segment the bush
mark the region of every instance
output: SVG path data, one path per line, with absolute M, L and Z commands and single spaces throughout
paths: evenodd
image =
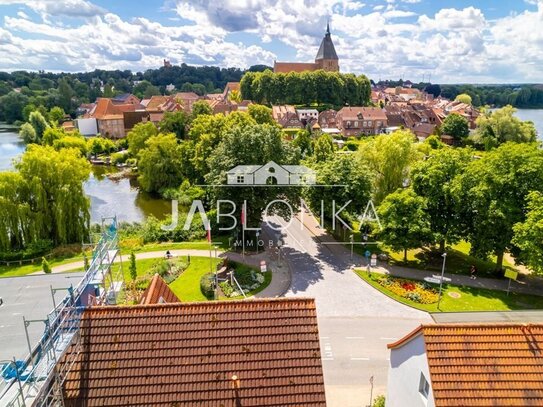
M 118 164 L 122 164 L 126 162 L 128 158 L 128 154 L 125 152 L 116 152 L 118 153 L 113 153 L 111 156 L 111 163 L 114 165 Z
M 214 299 L 215 295 L 214 282 L 215 284 L 215 277 L 213 273 L 208 273 L 203 276 L 202 277 L 200 281 L 200 288 L 203 295 L 209 300 Z
M 233 287 L 232 287 L 228 281 L 224 281 L 224 282 L 219 283 L 219 285 L 223 293 L 226 297 L 230 297 L 234 291 Z
M 378 395 L 373 401 L 372 407 L 385 407 L 385 396 L 383 395 Z
M 52 271 L 51 267 L 49 263 L 45 257 L 42 257 L 42 268 L 45 274 L 50 274 Z

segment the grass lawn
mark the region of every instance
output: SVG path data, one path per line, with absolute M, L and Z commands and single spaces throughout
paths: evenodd
M 253 290 L 249 291 L 246 295 L 248 297 L 252 296 L 260 292 L 266 288 L 270 283 L 272 279 L 272 272 L 268 270 L 268 271 L 264 273 L 264 281 L 260 286 Z M 236 279 L 239 274 L 249 273 L 252 269 L 259 273 L 260 271 L 253 267 L 244 264 L 231 262 L 230 264 L 234 264 Z M 219 299 L 221 300 L 244 299 L 243 295 L 228 298 L 222 297 Z
M 176 250 L 186 249 L 209 250 L 209 244 L 206 239 L 201 241 L 152 243 L 135 247 L 123 245 L 121 241 L 121 253 L 125 255 L 130 253 L 132 250 L 136 253 L 140 253 L 157 251 Z M 0 278 L 5 277 L 10 277 L 21 276 L 34 273 L 42 270 L 41 261 L 38 261 L 33 264 L 6 266 L 0 266 Z M 79 254 L 74 256 L 61 257 L 49 260 L 51 267 L 82 261 L 83 257 Z M 227 237 L 221 237 L 214 240 L 214 245 L 219 247 L 218 252 L 227 249 L 228 241 Z M 71 272 L 80 271 L 81 267 L 69 271 Z M 88 255 L 90 261 L 92 257 L 90 251 Z
M 424 248 L 407 251 L 407 262 L 403 262 L 404 256 L 404 252 L 394 252 L 388 248 L 381 244 L 372 244 L 365 247 L 359 244 L 354 244 L 354 251 L 363 256 L 366 250 L 376 254 L 385 253 L 389 256 L 389 264 L 424 270 L 441 271 L 443 258 L 437 248 Z M 470 255 L 470 243 L 462 241 L 463 242 L 447 247 L 446 273 L 469 275 L 470 266 L 474 264 L 477 268 L 477 275 L 491 277 L 495 278 L 503 276 L 503 272 L 498 275 L 495 271 L 496 265 L 496 257 L 493 256 L 487 260 L 483 260 Z M 516 270 L 515 266 L 504 259 L 503 265 L 504 269 Z M 359 233 L 355 233 L 355 241 L 360 242 L 361 238 Z
M 200 290 L 200 280 L 203 275 L 210 272 L 211 268 L 209 258 L 201 257 L 191 257 L 191 263 L 187 269 L 174 281 L 168 286 L 177 296 L 182 302 L 201 301 L 207 301 L 207 299 Z M 217 264 L 223 260 L 219 259 L 213 259 L 213 272 Z
M 543 309 L 543 296 L 538 296 L 510 293 L 508 297 L 506 292 L 495 290 L 455 286 L 444 284 L 440 310 L 437 309 L 437 304 L 421 304 L 398 296 L 379 284 L 375 279 L 381 275 L 374 273 L 369 277 L 365 270 L 355 270 L 356 274 L 369 284 L 386 295 L 400 302 L 423 311 L 432 312 L 491 311 L 525 310 L 528 309 Z M 450 295 L 451 293 L 459 298 L 455 298 Z

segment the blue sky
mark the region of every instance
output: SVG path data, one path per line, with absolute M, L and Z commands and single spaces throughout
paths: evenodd
M 273 65 L 273 61 L 312 61 L 329 20 L 342 72 L 364 73 L 374 80 L 399 78 L 447 83 L 543 82 L 543 0 L 459 0 L 455 1 L 415 0 L 178 0 L 63 0 L 0 0 L 0 70 L 83 71 L 97 69 L 128 69 L 139 71 L 160 66 L 164 57 L 177 64 L 213 65 L 244 68 L 254 64 Z

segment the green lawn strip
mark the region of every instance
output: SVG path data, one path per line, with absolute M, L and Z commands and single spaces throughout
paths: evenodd
M 209 250 L 209 244 L 206 239 L 201 241 L 152 243 L 137 247 L 133 249 L 134 253 L 141 253 L 158 251 L 177 250 Z M 0 278 L 5 277 L 11 277 L 27 275 L 35 272 L 42 271 L 41 260 L 32 264 L 28 264 L 21 266 L 0 266 Z M 48 260 L 52 268 L 58 266 L 83 261 L 82 255 L 52 259 Z M 228 242 L 228 238 L 224 237 L 220 237 L 213 240 L 213 245 L 218 247 L 217 251 L 223 251 L 227 248 Z M 125 255 L 129 254 L 133 250 L 129 247 L 123 246 L 121 242 L 121 253 Z M 66 270 L 66 272 L 79 271 L 78 269 Z M 88 253 L 89 261 L 92 259 L 92 254 Z
M 270 283 L 272 279 L 272 272 L 268 270 L 268 271 L 264 273 L 264 280 L 262 284 L 258 287 L 256 289 L 252 290 L 247 293 L 245 293 L 247 297 L 253 296 L 258 293 L 265 289 Z M 261 272 L 257 268 L 253 267 L 243 264 L 239 263 L 235 263 L 236 273 L 242 272 L 250 272 L 248 271 L 253 270 L 259 273 Z M 227 297 L 222 297 L 219 299 L 223 300 L 242 299 L 245 297 L 242 295 L 238 296 L 232 297 L 225 298 Z M 233 287 L 236 288 L 238 287 Z
M 370 277 L 365 270 L 355 270 L 356 274 L 369 284 L 384 294 L 397 301 L 417 309 L 429 312 L 437 312 L 488 311 L 500 311 L 534 309 L 543 309 L 543 296 L 538 296 L 513 293 L 512 291 L 507 297 L 507 293 L 503 291 L 469 287 L 455 286 L 444 284 L 440 310 L 437 309 L 437 304 L 422 304 L 400 297 L 378 283 L 376 280 L 381 275 L 377 273 L 372 273 Z M 457 293 L 461 297 L 457 298 L 451 297 L 448 293 Z
M 175 293 L 180 300 L 184 302 L 201 301 L 207 301 L 207 299 L 202 293 L 200 289 L 200 281 L 202 276 L 212 270 L 214 271 L 218 263 L 223 260 L 212 258 L 212 266 L 210 266 L 210 259 L 205 257 L 195 257 L 191 256 L 191 262 L 188 268 L 174 281 L 169 285 L 170 289 Z

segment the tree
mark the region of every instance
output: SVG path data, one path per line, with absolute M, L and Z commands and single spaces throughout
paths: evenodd
M 441 95 L 441 88 L 439 84 L 428 84 L 424 89 L 425 92 L 432 95 L 436 98 Z
M 404 262 L 407 262 L 407 251 L 411 249 L 422 247 L 431 241 L 431 236 L 430 225 L 426 210 L 426 202 L 424 198 L 420 197 L 411 189 L 399 190 L 387 196 L 380 205 L 377 211 L 380 223 L 382 228 L 379 235 L 381 240 L 388 246 L 395 251 L 403 250 L 404 254 Z
M 354 158 L 350 155 L 343 154 L 341 155 L 335 155 L 326 161 L 315 164 L 313 168 L 316 172 L 316 182 L 318 187 L 307 186 L 305 195 L 311 207 L 320 213 L 322 203 L 326 217 L 330 218 L 332 214 L 334 201 L 336 210 L 351 201 L 345 211 L 352 215 L 361 214 L 371 197 L 371 181 L 370 172 L 366 166 L 358 164 Z
M 129 266 L 130 278 L 131 276 L 132 281 L 135 281 L 137 277 L 137 270 L 136 261 L 136 257 L 133 251 L 132 251 L 130 255 Z
M 524 143 L 530 143 L 536 141 L 537 133 L 533 122 L 522 121 L 514 116 L 516 109 L 509 105 L 493 112 L 486 110 L 477 120 L 477 129 L 473 139 L 476 144 L 483 147 L 487 150 L 491 149 L 509 141 Z
M 23 140 L 26 144 L 34 143 L 38 142 L 36 132 L 33 126 L 29 123 L 24 123 L 19 130 L 19 135 Z
M 192 106 L 192 110 L 191 119 L 193 120 L 197 118 L 198 116 L 203 115 L 212 115 L 213 111 L 210 105 L 206 101 L 202 100 L 197 100 L 199 101 L 194 102 Z
M 261 124 L 271 124 L 271 125 L 275 124 L 275 119 L 274 121 L 272 114 L 272 110 L 268 107 L 263 105 L 253 104 L 248 105 L 248 114 L 254 119 L 256 123 Z
M 138 169 L 139 175 L 138 180 L 143 190 L 150 192 L 159 192 L 166 188 L 171 188 L 179 185 L 182 180 L 182 167 L 177 140 L 174 134 L 161 134 L 150 137 L 145 143 L 145 148 L 141 149 L 138 154 Z
M 441 127 L 441 133 L 452 136 L 456 140 L 461 140 L 465 138 L 469 135 L 469 124 L 466 118 L 456 113 L 451 113 L 445 118 Z
M 295 138 L 292 143 L 292 144 L 300 149 L 301 157 L 303 158 L 313 155 L 313 145 L 310 133 L 304 129 L 300 129 L 296 134 Z
M 134 126 L 132 130 L 128 132 L 127 136 L 128 144 L 128 151 L 133 157 L 137 157 L 139 152 L 145 147 L 145 143 L 149 138 L 157 135 L 158 131 L 155 125 L 151 122 L 146 122 L 142 123 L 139 123 Z M 169 118 L 168 121 L 170 123 Z
M 253 124 L 241 126 L 235 126 L 227 130 L 222 139 L 212 153 L 208 163 L 210 171 L 205 178 L 207 185 L 217 185 L 226 183 L 226 172 L 238 165 L 263 165 L 271 161 L 281 165 L 293 165 L 299 163 L 299 150 L 282 139 L 281 131 L 277 126 Z M 210 192 L 213 202 L 219 200 L 231 200 L 236 204 L 237 214 L 239 220 L 244 199 L 248 202 L 247 216 L 247 224 L 255 226 L 260 225 L 262 214 L 268 204 L 279 197 L 287 201 L 296 209 L 299 205 L 300 188 L 292 187 L 271 186 L 264 188 L 252 187 L 248 186 L 243 188 L 233 187 L 220 187 L 211 188 Z M 270 213 L 278 213 L 288 217 L 288 209 L 283 205 L 275 205 L 270 208 Z M 272 175 L 268 181 L 273 181 Z
M 51 267 L 49 263 L 45 257 L 42 257 L 42 269 L 45 274 L 51 274 L 52 270 Z
M 150 98 L 151 96 L 160 94 L 159 90 L 150 82 L 146 80 L 143 80 L 136 85 L 134 86 L 133 91 L 134 95 L 141 99 L 146 98 Z
M 417 162 L 413 167 L 411 173 L 411 180 L 413 189 L 416 194 L 426 199 L 426 206 L 433 238 L 432 242 L 440 243 L 440 252 L 444 252 L 446 243 L 456 243 L 462 236 L 458 208 L 459 204 L 452 190 L 452 185 L 455 178 L 463 173 L 472 159 L 472 151 L 468 149 L 460 149 L 445 148 L 433 150 L 425 160 Z
M 465 236 L 471 244 L 472 253 L 482 258 L 492 254 L 497 256 L 497 271 L 502 269 L 504 251 L 512 249 L 513 225 L 525 221 L 527 200 L 528 193 L 535 191 L 543 192 L 543 151 L 535 144 L 527 144 L 507 143 L 485 154 L 479 159 L 471 161 L 464 172 L 458 175 L 453 183 L 453 193 L 457 194 L 460 218 Z
M 316 162 L 320 162 L 325 161 L 329 158 L 334 154 L 334 147 L 333 140 L 331 136 L 327 134 L 321 134 L 316 140 L 314 146 L 314 157 Z
M 409 171 L 411 166 L 417 159 L 419 155 L 414 142 L 414 136 L 409 130 L 399 130 L 389 135 L 380 135 L 370 140 L 360 147 L 357 153 L 357 157 L 371 169 L 373 176 L 374 201 L 378 204 L 389 194 L 402 187 L 408 179 Z
M 243 99 L 241 95 L 240 91 L 233 89 L 235 90 L 230 91 L 228 95 L 228 100 L 234 102 L 240 103 Z
M 67 135 L 63 128 L 55 127 L 48 127 L 45 131 L 41 140 L 42 145 L 47 145 L 52 146 L 55 141 L 60 139 L 66 136 Z
M 179 140 L 183 140 L 186 135 L 186 127 L 189 121 L 189 117 L 186 113 L 182 111 L 176 112 L 165 112 L 163 119 L 160 122 L 158 126 L 161 133 L 174 133 Z
M 59 79 L 58 84 L 59 102 L 59 106 L 63 108 L 64 110 L 69 112 L 72 111 L 72 99 L 74 95 L 74 92 L 69 83 L 66 77 Z
M 88 146 L 86 140 L 82 137 L 74 135 L 67 135 L 63 137 L 54 141 L 53 146 L 57 151 L 59 150 L 68 148 L 77 149 L 81 152 L 82 156 L 86 156 L 87 152 L 87 148 Z
M 49 119 L 53 124 L 58 125 L 63 119 L 65 115 L 65 111 L 60 107 L 56 106 L 50 110 L 49 115 Z
M 96 155 L 105 153 L 108 154 L 116 149 L 116 145 L 112 140 L 102 137 L 93 137 L 88 139 L 87 140 L 87 151 L 92 155 Z
M 29 116 L 29 123 L 31 124 L 34 129 L 36 133 L 36 138 L 37 142 L 41 142 L 43 136 L 45 131 L 49 126 L 43 115 L 39 112 L 37 111 L 33 111 Z
M 464 93 L 456 96 L 455 101 L 460 101 L 458 102 L 464 103 L 470 105 L 472 104 L 472 99 L 470 95 Z
M 525 220 L 514 225 L 513 229 L 514 233 L 513 239 L 513 243 L 521 249 L 520 257 L 536 274 L 543 274 L 543 193 L 535 191 L 528 194 L 526 207 L 527 211 Z
M 23 111 L 24 107 L 28 104 L 28 97 L 24 94 L 12 91 L 7 94 L 0 97 L 0 121 L 5 121 L 10 124 L 16 122 L 14 121 L 23 120 Z

